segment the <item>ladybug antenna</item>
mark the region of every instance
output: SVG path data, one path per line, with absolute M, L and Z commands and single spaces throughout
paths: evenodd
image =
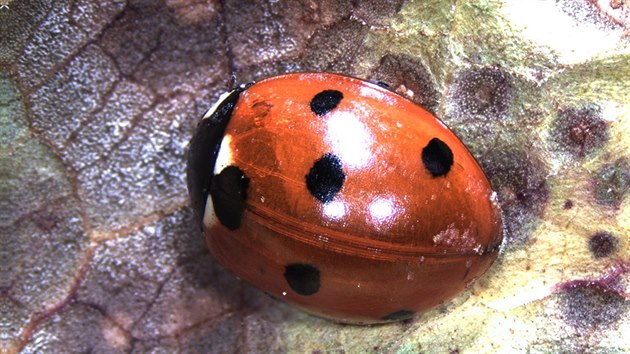
M 388 83 L 380 80 L 376 82 L 376 86 L 377 85 L 383 88 L 390 90 L 392 90 L 392 86 Z
M 237 80 L 237 78 L 235 72 L 232 72 L 230 75 L 227 85 L 227 91 L 229 92 L 234 90 L 237 86 L 236 82 Z

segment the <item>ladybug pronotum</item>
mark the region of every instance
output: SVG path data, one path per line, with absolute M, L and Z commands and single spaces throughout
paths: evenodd
M 277 298 L 317 315 L 348 323 L 377 323 L 405 319 L 443 303 L 457 294 L 487 270 L 496 258 L 502 241 L 502 224 L 496 196 L 478 163 L 458 138 L 435 116 L 410 101 L 378 85 L 354 78 L 328 73 L 294 73 L 274 77 L 239 87 L 224 96 L 202 119 L 191 142 L 188 159 L 188 186 L 193 206 L 198 213 L 209 249 L 216 259 L 239 277 Z

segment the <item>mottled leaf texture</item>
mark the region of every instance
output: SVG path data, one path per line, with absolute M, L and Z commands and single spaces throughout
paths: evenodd
M 343 353 L 576 352 L 629 353 L 630 196 L 630 61 L 628 1 L 435 1 L 237 0 L 87 1 L 0 0 L 0 353 L 173 353 Z M 210 256 L 188 201 L 185 180 L 185 151 L 197 121 L 222 93 L 236 84 L 290 71 L 333 71 L 389 84 L 389 88 L 434 111 L 462 138 L 490 177 L 504 211 L 506 241 L 497 263 L 474 286 L 444 306 L 403 322 L 371 327 L 342 325 L 311 316 L 272 299 L 236 279 Z

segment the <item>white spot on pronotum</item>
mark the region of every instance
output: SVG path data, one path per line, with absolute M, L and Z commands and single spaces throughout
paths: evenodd
M 286 294 L 288 293 L 283 291 L 282 294 L 284 296 L 288 295 Z
M 216 175 L 220 173 L 224 168 L 229 166 L 233 164 L 234 160 L 233 151 L 231 146 L 232 136 L 228 134 L 223 137 L 216 159 L 213 173 Z
M 215 213 L 212 199 L 211 195 L 208 195 L 207 198 L 204 214 L 203 221 L 204 226 L 208 228 L 218 224 L 218 219 Z
M 235 91 L 231 91 L 221 94 L 220 96 L 216 103 L 205 113 L 202 119 L 206 119 L 210 117 L 218 108 L 225 100 L 228 96 L 234 92 Z

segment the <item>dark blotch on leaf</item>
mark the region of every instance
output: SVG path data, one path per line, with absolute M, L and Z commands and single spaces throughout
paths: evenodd
M 577 328 L 584 329 L 594 329 L 599 327 L 611 325 L 627 315 L 629 307 L 628 302 L 625 298 L 618 293 L 598 283 L 588 282 L 575 282 L 567 287 L 560 295 L 560 305 L 564 320 L 569 324 Z
M 358 21 L 349 18 L 338 21 L 332 26 L 324 26 L 314 32 L 309 41 L 304 47 L 305 49 L 302 62 L 304 67 L 312 70 L 326 72 L 353 72 L 356 62 L 364 56 L 367 50 L 365 45 L 364 40 L 368 33 L 369 28 Z
M 590 23 L 603 30 L 610 30 L 618 25 L 606 12 L 606 5 L 598 5 L 597 2 L 590 1 L 560 0 L 556 0 L 556 6 L 568 15 L 574 19 L 577 24 L 581 24 Z M 613 9 L 616 0 L 607 1 Z
M 598 232 L 590 237 L 588 244 L 589 249 L 592 254 L 595 258 L 599 258 L 606 257 L 610 255 L 616 250 L 618 243 L 618 239 L 613 234 L 606 232 Z
M 403 0 L 391 0 L 387 1 L 375 0 L 363 0 L 361 1 L 356 1 L 356 6 L 353 12 L 353 16 L 363 21 L 371 26 L 381 26 L 389 23 L 390 19 L 397 13 L 399 12 L 404 2 Z
M 549 198 L 549 188 L 547 184 L 548 171 L 546 164 L 540 160 L 540 154 L 526 147 L 522 147 L 518 149 L 497 149 L 491 154 L 481 156 L 480 163 L 484 171 L 488 172 L 494 188 L 499 194 L 505 219 L 504 224 L 507 230 L 507 234 L 512 244 L 527 241 L 530 235 L 531 229 L 523 226 L 538 220 L 545 208 L 545 205 Z M 489 161 L 483 158 L 491 158 Z
M 628 162 L 625 158 L 621 158 L 610 164 L 606 165 L 594 172 L 593 182 L 595 198 L 599 203 L 616 208 L 620 206 L 627 194 L 630 188 L 630 168 Z
M 381 60 L 379 65 L 371 75 L 372 80 L 386 81 L 389 84 L 387 88 L 403 95 L 409 90 L 414 93 L 414 96 L 408 98 L 435 114 L 440 98 L 440 93 L 435 82 L 430 72 L 422 62 L 415 57 L 403 55 L 385 55 Z
M 494 66 L 477 69 L 465 70 L 456 75 L 453 86 L 452 95 L 452 99 L 456 106 L 456 115 L 460 116 L 475 115 L 480 115 L 495 118 L 500 118 L 506 115 L 513 99 L 512 84 L 512 77 L 499 66 Z
M 600 107 L 593 104 L 582 107 L 569 107 L 560 109 L 553 125 L 552 132 L 552 138 L 556 144 L 558 150 L 567 151 L 577 157 L 582 157 L 592 152 L 599 147 L 605 144 L 609 137 L 608 126 L 602 117 L 602 112 Z

